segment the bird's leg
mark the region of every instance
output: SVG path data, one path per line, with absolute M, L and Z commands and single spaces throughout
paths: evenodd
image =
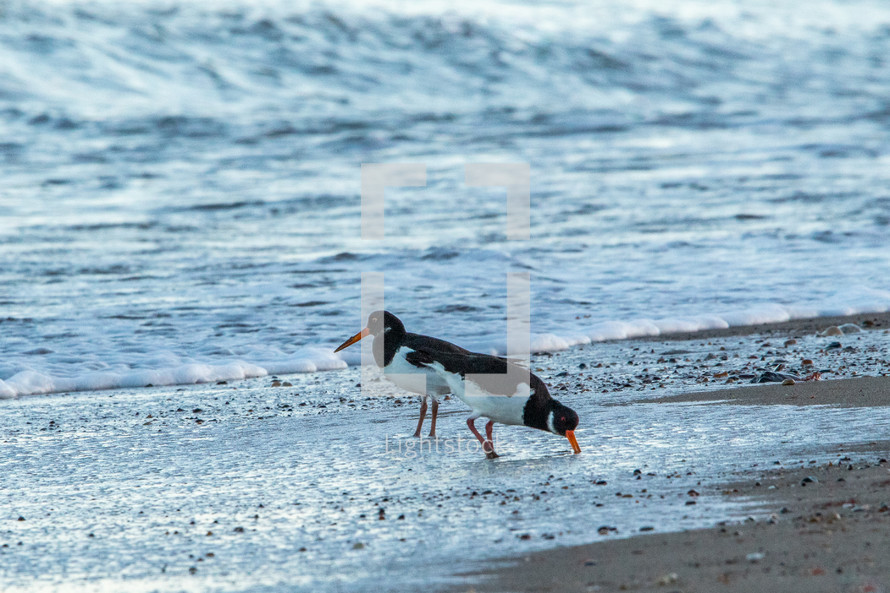
M 468 426 L 473 433 L 482 445 L 483 450 L 488 458 L 493 458 L 498 456 L 493 449 L 493 445 L 483 437 L 476 428 L 474 422 L 477 417 L 469 417 L 467 421 Z M 490 434 L 490 425 L 494 423 L 489 421 L 489 425 L 487 425 L 486 429 Z
M 486 445 L 487 444 L 483 443 L 483 448 L 486 452 L 487 458 L 492 459 L 500 456 L 495 452 L 493 444 L 493 438 L 492 434 L 494 421 L 490 419 L 486 426 L 486 432 L 488 449 L 486 449 Z
M 421 432 L 422 426 L 427 410 L 427 405 L 426 398 L 424 395 L 421 399 L 422 403 L 421 402 L 420 414 L 416 430 L 413 436 L 416 437 L 421 437 Z
M 483 437 L 476 428 L 474 423 L 477 417 L 473 416 L 467 419 L 467 424 L 470 429 L 479 441 L 484 447 L 485 441 Z
M 432 402 L 432 406 L 431 427 L 429 435 L 430 438 L 436 438 L 435 430 L 436 426 L 436 422 L 439 404 L 437 400 L 433 398 Z

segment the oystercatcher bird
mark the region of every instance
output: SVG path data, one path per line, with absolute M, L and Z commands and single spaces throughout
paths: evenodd
M 567 438 L 576 454 L 581 451 L 574 434 L 580 419 L 575 411 L 552 398 L 544 381 L 526 369 L 503 358 L 484 354 L 439 352 L 420 348 L 405 355 L 409 364 L 434 370 L 450 388 L 452 392 L 469 406 L 473 413 L 467 420 L 467 425 L 481 444 L 488 458 L 499 457 L 494 449 L 492 434 L 494 422 L 512 425 L 522 425 L 550 432 Z M 483 416 L 489 419 L 485 427 L 486 438 L 475 428 L 475 420 Z
M 488 458 L 498 457 L 494 449 L 492 434 L 494 422 L 516 425 L 523 425 L 565 436 L 576 454 L 581 452 L 573 432 L 579 421 L 576 412 L 551 397 L 546 385 L 541 379 L 526 369 L 499 357 L 471 352 L 444 340 L 406 332 L 402 323 L 395 315 L 386 311 L 378 311 L 371 314 L 366 327 L 339 346 L 335 351 L 339 351 L 369 335 L 375 336 L 373 347 L 375 362 L 387 372 L 400 374 L 391 377 L 397 384 L 422 395 L 421 414 L 415 436 L 419 436 L 426 409 L 426 397 L 433 397 L 433 424 L 431 432 L 433 437 L 438 404 L 436 396 L 452 392 L 471 408 L 473 413 L 466 423 L 480 443 Z M 426 376 L 426 392 L 418 390 L 416 381 L 405 381 L 405 376 L 421 372 Z M 485 439 L 475 427 L 475 420 L 482 416 L 488 417 Z
M 399 387 L 421 395 L 420 415 L 414 437 L 420 437 L 423 423 L 428 407 L 427 400 L 432 398 L 432 416 L 429 437 L 436 437 L 435 433 L 439 396 L 448 394 L 451 388 L 441 375 L 433 369 L 407 362 L 407 356 L 419 351 L 442 354 L 459 355 L 466 355 L 470 352 L 452 343 L 428 336 L 406 332 L 404 325 L 396 316 L 387 311 L 375 311 L 369 315 L 367 326 L 335 349 L 336 353 L 370 335 L 374 337 L 372 349 L 376 364 L 383 369 L 385 376 Z M 424 375 L 427 381 L 418 380 L 417 375 Z

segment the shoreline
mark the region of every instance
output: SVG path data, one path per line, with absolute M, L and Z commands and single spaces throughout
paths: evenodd
M 731 326 L 727 328 L 702 330 L 691 332 L 679 332 L 647 337 L 636 338 L 642 341 L 682 341 L 762 334 L 766 335 L 777 334 L 813 334 L 823 331 L 830 326 L 840 326 L 848 323 L 852 323 L 865 329 L 890 329 L 890 312 L 878 312 L 876 313 L 860 313 L 840 316 L 810 317 L 777 322 L 771 322 L 762 324 Z
M 8 382 L 17 375 L 0 381 L 0 401 L 28 397 L 126 389 L 135 389 L 210 384 L 220 381 L 239 381 L 274 376 L 314 375 L 320 373 L 343 371 L 355 366 L 347 363 L 344 367 L 317 368 L 303 372 L 272 372 L 254 364 L 240 361 L 223 361 L 218 364 L 192 362 L 179 367 L 153 370 L 131 369 L 120 385 L 103 376 L 97 384 L 95 375 L 84 382 L 90 387 L 81 388 L 77 379 L 52 377 L 27 371 L 26 383 L 41 386 L 32 393 L 18 393 Z M 814 335 L 830 327 L 852 323 L 864 329 L 890 329 L 890 312 L 879 313 L 867 313 L 842 316 L 818 317 L 751 325 L 742 325 L 725 328 L 605 340 L 573 345 L 563 350 L 535 352 L 532 356 L 558 356 L 564 353 L 573 353 L 589 347 L 604 344 L 671 342 L 718 339 L 736 336 L 787 334 L 795 336 Z M 180 380 L 165 378 L 184 375 L 193 376 L 199 366 L 204 377 L 200 380 Z M 238 365 L 240 374 L 231 377 L 222 370 Z M 58 381 L 65 385 L 67 389 L 48 389 L 46 385 Z

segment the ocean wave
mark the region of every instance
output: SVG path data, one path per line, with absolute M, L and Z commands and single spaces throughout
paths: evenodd
M 356 348 L 335 354 L 332 347 L 307 346 L 289 355 L 270 360 L 249 362 L 243 360 L 187 361 L 168 352 L 142 355 L 143 363 L 155 360 L 157 368 L 129 368 L 126 364 L 117 363 L 118 370 L 89 371 L 62 377 L 30 369 L 19 371 L 5 379 L 0 379 L 0 398 L 94 390 L 123 389 L 192 384 L 236 380 L 273 375 L 308 373 L 339 370 L 362 363 L 360 349 Z M 890 292 L 870 291 L 872 298 L 855 304 L 826 308 L 792 307 L 775 304 L 766 304 L 734 312 L 670 318 L 600 321 L 587 326 L 580 324 L 574 330 L 562 334 L 533 332 L 530 336 L 530 352 L 535 353 L 559 352 L 577 346 L 609 341 L 656 337 L 733 327 L 754 326 L 800 319 L 890 312 Z M 475 351 L 502 356 L 522 354 L 507 351 L 505 338 L 485 339 L 474 338 L 463 344 Z M 53 354 L 52 350 L 40 349 L 32 354 Z
M 75 1 L 59 3 L 7 3 L 0 24 L 0 43 L 9 56 L 0 87 L 0 102 L 32 109 L 39 102 L 59 111 L 29 113 L 31 122 L 77 125 L 91 120 L 121 120 L 161 112 L 153 124 L 166 134 L 200 137 L 224 134 L 225 116 L 234 109 L 273 110 L 299 102 L 298 110 L 325 127 L 308 133 L 364 132 L 373 125 L 368 117 L 323 118 L 338 106 L 347 106 L 352 114 L 366 110 L 412 112 L 417 125 L 477 112 L 480 102 L 494 115 L 533 115 L 528 121 L 552 134 L 623 130 L 631 113 L 649 118 L 653 124 L 708 129 L 730 125 L 735 119 L 723 106 L 734 101 L 719 88 L 727 84 L 752 92 L 770 85 L 787 86 L 787 73 L 762 67 L 773 57 L 802 63 L 822 61 L 822 46 L 792 45 L 790 32 L 770 41 L 768 22 L 758 37 L 750 26 L 740 32 L 734 22 L 724 22 L 717 12 L 681 17 L 642 2 L 628 4 L 616 30 L 584 10 L 530 12 L 510 3 L 481 3 L 477 8 L 441 9 L 427 2 L 426 9 L 408 11 L 396 4 L 293 6 L 284 2 L 210 4 L 182 2 L 162 11 L 140 2 L 120 4 Z M 890 48 L 890 41 L 877 22 L 869 34 L 872 47 L 846 46 L 836 30 L 832 61 L 855 63 L 864 84 L 872 71 L 859 67 L 859 59 Z M 564 109 L 600 110 L 598 123 L 548 121 L 551 109 L 537 117 L 535 106 L 552 104 L 556 96 Z M 672 107 L 653 114 L 634 101 L 642 97 L 670 99 Z M 121 133 L 142 133 L 150 128 L 119 123 Z M 275 137 L 301 129 L 291 123 L 270 133 Z M 818 75 L 814 72 L 797 71 L 794 84 Z M 805 30 L 809 24 L 796 15 L 794 30 Z M 447 88 L 461 89 L 460 93 L 442 93 Z

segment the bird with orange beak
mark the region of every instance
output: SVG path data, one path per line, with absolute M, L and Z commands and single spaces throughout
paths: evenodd
M 581 453 L 574 432 L 580 420 L 576 412 L 552 398 L 544 381 L 526 369 L 500 357 L 471 352 L 445 341 L 406 332 L 402 323 L 394 314 L 380 310 L 369 316 L 368 326 L 338 347 L 337 352 L 369 335 L 376 336 L 373 346 L 375 361 L 394 377 L 424 372 L 427 387 L 422 396 L 452 392 L 472 409 L 472 414 L 467 421 L 468 426 L 480 443 L 488 458 L 499 457 L 494 449 L 492 433 L 495 422 L 511 425 L 522 425 L 550 432 L 568 438 L 574 453 Z M 475 420 L 481 417 L 489 418 L 484 438 L 475 426 Z M 421 416 L 415 436 L 419 435 L 426 407 L 425 398 L 421 408 Z M 437 403 L 434 398 L 434 424 Z M 413 390 L 419 393 L 415 380 Z
M 432 398 L 432 409 L 430 437 L 436 437 L 436 425 L 439 402 L 438 397 L 449 393 L 451 388 L 434 370 L 411 364 L 406 359 L 407 355 L 418 350 L 452 354 L 469 354 L 469 351 L 447 341 L 423 335 L 406 332 L 404 325 L 396 316 L 387 311 L 377 311 L 370 314 L 366 327 L 339 346 L 334 352 L 338 352 L 368 336 L 373 336 L 372 351 L 376 365 L 383 369 L 384 376 L 398 386 L 421 396 L 420 415 L 414 436 L 420 437 L 424 420 L 428 407 L 427 400 Z

